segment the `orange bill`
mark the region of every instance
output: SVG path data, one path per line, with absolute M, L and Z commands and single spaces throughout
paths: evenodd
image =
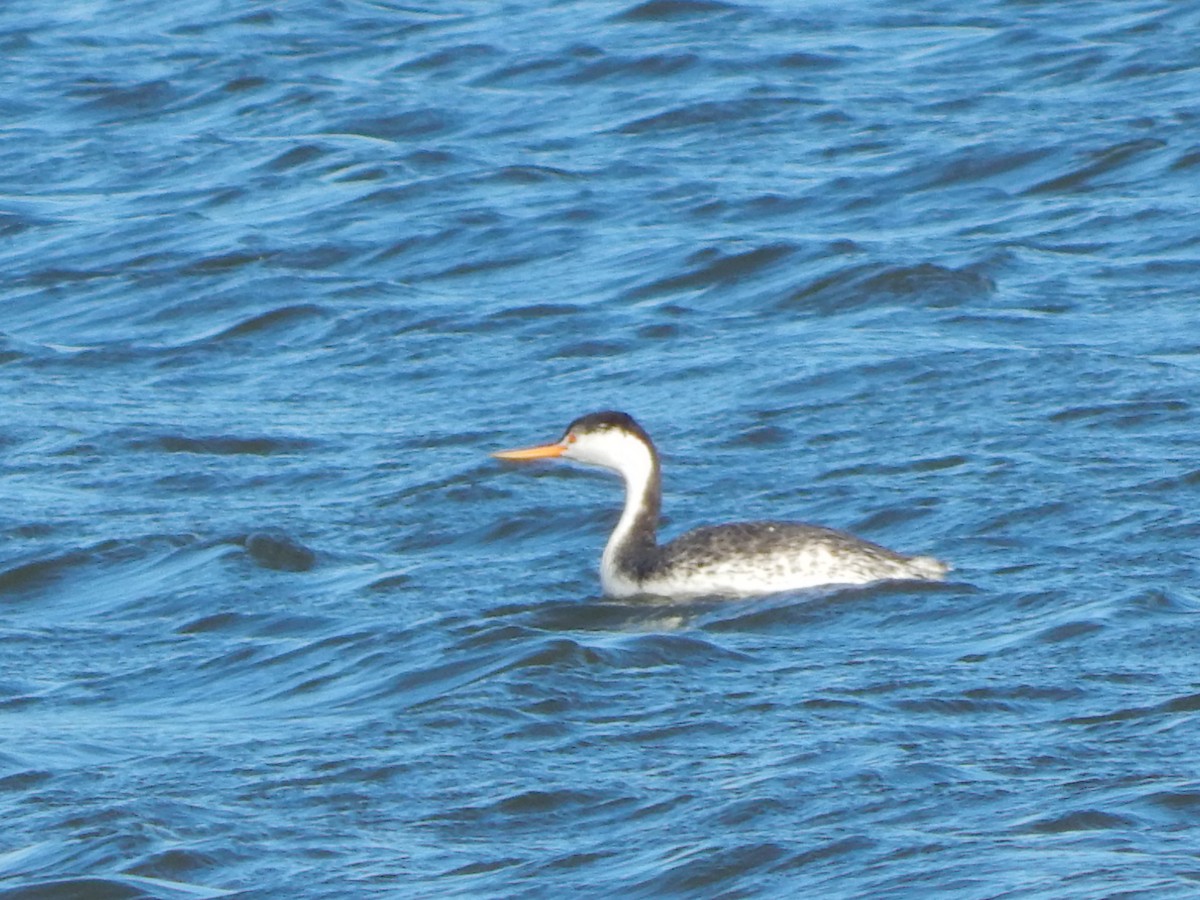
M 565 445 L 558 443 L 554 443 L 527 448 L 501 451 L 490 454 L 495 458 L 515 461 L 557 457 L 562 455 L 567 449 Z

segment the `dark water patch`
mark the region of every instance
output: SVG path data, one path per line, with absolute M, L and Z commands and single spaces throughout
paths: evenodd
M 378 682 L 371 686 L 346 686 L 346 690 L 355 695 L 364 690 L 373 696 L 391 697 L 409 707 L 421 706 L 447 698 L 475 683 L 515 683 L 542 682 L 547 676 L 588 675 L 603 672 L 657 671 L 666 668 L 691 668 L 712 663 L 745 663 L 745 656 L 698 637 L 670 634 L 608 634 L 598 641 L 577 639 L 564 634 L 532 629 L 527 622 L 503 622 L 464 637 L 445 650 L 436 661 L 394 676 L 380 671 Z M 529 735 L 531 723 L 523 722 L 521 733 Z M 542 724 L 554 726 L 540 719 L 533 730 L 543 731 Z M 550 727 L 556 734 L 562 729 Z
M 671 78 L 700 66 L 704 59 L 695 53 L 685 52 L 651 53 L 641 55 L 606 55 L 573 71 L 561 79 L 567 83 L 590 83 L 611 80 L 622 80 L 639 83 L 648 78 Z
M 435 273 L 431 273 L 431 278 L 444 279 L 458 279 L 521 267 L 538 259 L 544 252 L 532 252 L 515 253 L 501 257 L 496 257 L 471 261 L 455 262 Z
M 955 151 L 951 158 L 922 162 L 909 174 L 919 189 L 928 190 L 986 182 L 992 182 L 1002 187 L 1018 189 L 1017 178 L 1022 170 L 1046 160 L 1051 154 L 1050 148 L 1014 148 L 986 143 Z
M 585 227 L 600 220 L 602 216 L 599 204 L 586 203 L 571 207 L 567 207 L 556 213 L 551 213 L 543 218 L 548 223 L 559 222 L 576 227 Z
M 88 109 L 121 115 L 124 120 L 163 111 L 180 97 L 180 92 L 169 80 L 155 79 L 134 83 L 118 83 L 89 76 L 81 80 L 71 89 L 66 92 L 66 96 L 86 101 L 79 109 Z
M 1088 45 L 1087 44 L 1064 43 L 1052 48 L 1048 46 L 1043 49 L 1032 52 L 1027 59 L 1033 79 L 1049 85 L 1075 85 L 1081 81 L 1102 80 L 1112 63 L 1112 54 L 1107 50 Z
M 1086 809 L 1046 818 L 1042 818 L 1023 826 L 1019 826 L 1017 830 L 1043 834 L 1060 834 L 1083 831 L 1114 830 L 1124 831 L 1139 827 L 1140 823 L 1136 819 L 1096 809 Z
M 792 854 L 781 868 L 792 869 L 846 856 L 855 856 L 877 847 L 877 841 L 868 837 L 856 835 L 821 843 L 817 846 L 807 850 Z
M 198 340 L 197 343 L 215 343 L 252 338 L 258 340 L 270 335 L 281 337 L 285 333 L 300 326 L 308 326 L 316 323 L 325 324 L 329 319 L 329 315 L 325 309 L 319 306 L 308 304 L 284 306 L 254 315 L 237 323 Z
M 1172 163 L 1171 167 L 1172 171 L 1182 171 L 1193 168 L 1200 165 L 1200 148 L 1196 148 L 1183 153 Z
M 755 128 L 764 131 L 779 120 L 793 116 L 806 102 L 790 97 L 753 97 L 724 101 L 706 100 L 685 104 L 653 115 L 636 118 L 617 127 L 619 133 L 630 135 L 662 135 L 671 133 L 729 127 L 740 122 L 752 122 Z
M 305 247 L 298 247 L 274 254 L 272 264 L 278 268 L 308 271 L 336 271 L 339 266 L 357 255 L 357 248 L 342 245 L 324 244 Z
M 978 534 L 1004 534 L 1014 531 L 1017 527 L 1045 520 L 1047 516 L 1060 515 L 1070 507 L 1065 501 L 1051 501 L 1017 506 L 983 522 L 978 527 Z
M 685 263 L 690 267 L 687 272 L 662 278 L 627 292 L 627 299 L 638 300 L 676 293 L 696 291 L 733 284 L 755 276 L 794 254 L 797 248 L 793 245 L 781 243 L 763 246 L 740 252 L 726 253 L 714 247 L 707 248 L 691 255 Z
M 571 870 L 592 867 L 613 859 L 619 855 L 619 851 L 615 850 L 599 850 L 601 851 L 573 852 L 550 858 L 544 864 L 544 868 L 550 871 L 559 870 Z
M 461 155 L 448 148 L 427 148 L 416 149 L 404 155 L 403 161 L 418 172 L 440 171 L 466 165 L 468 161 Z
M 903 504 L 875 511 L 854 523 L 852 530 L 856 533 L 881 535 L 890 532 L 903 534 L 902 527 L 910 525 L 934 514 L 937 506 L 936 498 L 912 497 L 905 499 Z
M 535 302 L 530 304 L 502 309 L 492 314 L 492 318 L 503 321 L 512 320 L 528 320 L 551 319 L 573 315 L 582 312 L 581 308 L 574 305 L 562 303 Z
M 522 817 L 531 816 L 540 818 L 557 814 L 566 809 L 610 804 L 612 800 L 607 795 L 568 790 L 549 791 L 541 790 L 533 790 L 503 798 L 496 803 L 494 808 L 499 812 L 509 816 Z
M 1165 400 L 1150 399 L 1142 400 L 1119 401 L 1110 403 L 1074 407 L 1058 411 L 1049 416 L 1049 422 L 1066 423 L 1080 422 L 1089 427 L 1103 426 L 1107 428 L 1128 429 L 1160 422 L 1175 422 L 1184 423 L 1191 420 L 1192 404 L 1184 400 Z
M 507 57 L 498 48 L 486 43 L 468 43 L 436 50 L 400 64 L 397 71 L 430 71 L 442 75 L 461 75 L 473 67 L 500 58 Z
M 223 90 L 229 93 L 242 93 L 257 90 L 269 86 L 271 81 L 260 76 L 240 76 L 230 80 L 223 85 Z
M 836 314 L 849 309 L 879 304 L 914 303 L 935 308 L 953 307 L 984 299 L 994 291 L 995 285 L 990 277 L 970 267 L 955 269 L 932 263 L 896 267 L 878 263 L 867 263 L 845 267 L 823 276 L 792 292 L 777 305 L 781 309 L 804 308 L 827 314 Z
M 770 65 L 788 70 L 827 70 L 837 68 L 845 64 L 841 57 L 829 54 L 800 51 L 794 51 L 770 57 L 768 61 Z
M 77 268 L 49 266 L 30 273 L 23 279 L 17 278 L 15 283 L 28 285 L 36 288 L 51 289 L 75 284 L 124 278 L 124 273 L 116 268 L 99 267 L 91 268 Z
M 1066 193 L 1085 190 L 1095 181 L 1105 175 L 1117 172 L 1128 167 L 1133 163 L 1157 159 L 1159 151 L 1167 146 L 1166 142 L 1158 139 L 1145 138 L 1115 144 L 1109 147 L 1090 153 L 1083 164 L 1077 164 L 1069 171 L 1042 181 L 1026 189 L 1025 193 L 1031 195 L 1054 193 Z
M 969 458 L 956 454 L 945 456 L 929 457 L 912 460 L 898 465 L 883 465 L 867 463 L 820 473 L 818 480 L 830 480 L 844 478 L 858 478 L 869 476 L 892 477 L 909 473 L 926 473 L 958 468 L 970 464 Z
M 316 564 L 317 554 L 310 548 L 281 532 L 254 532 L 245 537 L 244 546 L 249 557 L 264 568 L 280 571 L 297 572 L 309 571 Z
M 618 644 L 605 647 L 605 656 L 608 664 L 621 669 L 643 669 L 664 666 L 698 666 L 708 662 L 720 661 L 742 664 L 751 662 L 752 658 L 746 654 L 724 647 L 701 637 L 676 634 L 650 634 L 625 637 Z
M 394 446 L 408 450 L 434 450 L 446 448 L 478 448 L 486 445 L 493 438 L 493 432 L 484 430 L 455 428 L 403 436 Z M 477 480 L 478 472 L 473 471 L 442 482 L 447 486 L 465 482 L 464 486 L 485 488 Z
M 392 174 L 391 170 L 383 167 L 371 165 L 363 166 L 356 166 L 352 165 L 343 168 L 339 168 L 334 178 L 337 182 L 352 183 L 378 182 L 389 178 Z
M 277 617 L 268 618 L 232 648 L 204 660 L 198 669 L 205 674 L 202 684 L 180 684 L 179 693 L 202 688 L 201 698 L 212 703 L 212 685 L 223 684 L 246 704 L 256 706 L 263 714 L 297 708 L 333 710 L 363 701 L 363 697 L 392 698 L 403 705 L 415 705 L 465 684 L 440 675 L 423 680 L 405 678 L 399 691 L 391 654 L 406 652 L 414 648 L 410 634 L 389 635 L 374 631 L 333 631 L 339 626 L 335 619 L 309 619 L 300 629 L 277 634 L 272 626 Z M 486 661 L 469 661 L 483 667 L 477 677 L 486 674 Z M 218 646 L 218 642 L 210 639 L 203 646 Z M 417 688 L 428 688 L 428 694 L 422 693 Z
M 510 492 L 476 481 L 472 481 L 467 483 L 449 486 L 444 493 L 444 497 L 448 502 L 478 508 L 481 504 L 510 497 Z M 472 533 L 484 540 L 501 534 L 492 530 L 492 526 L 484 526 L 482 530 L 477 530 Z
M 530 609 L 522 607 L 497 609 L 493 615 L 517 616 L 529 626 L 553 633 L 574 632 L 630 633 L 645 632 L 667 632 L 684 626 L 697 618 L 707 606 L 703 603 L 637 602 L 616 602 L 604 600 L 590 600 L 583 602 L 552 603 Z
M 206 900 L 234 896 L 237 892 L 200 885 L 134 875 L 115 875 L 103 877 L 80 877 L 51 880 L 28 880 L 16 886 L 7 887 L 0 884 L 0 900 L 188 900 Z
M 1200 823 L 1200 789 L 1191 786 L 1174 789 L 1154 792 L 1146 796 L 1145 800 L 1157 808 L 1164 811 L 1183 822 Z
M 870 609 L 876 600 L 885 597 L 891 602 L 904 595 L 917 595 L 955 592 L 959 589 L 952 584 L 930 582 L 920 584 L 883 582 L 861 587 L 832 586 L 750 600 L 715 603 L 703 611 L 700 623 L 705 631 L 722 632 L 769 632 L 799 627 L 821 621 L 832 615 L 848 616 L 855 608 Z
M 1160 705 L 1161 710 L 1168 713 L 1190 713 L 1200 711 L 1200 694 L 1190 694 L 1171 699 Z
M 421 257 L 430 253 L 437 253 L 439 249 L 455 241 L 462 232 L 457 228 L 447 228 L 434 233 L 411 234 L 393 242 L 385 242 L 371 258 L 371 262 L 385 262 L 403 256 Z M 391 203 L 391 195 L 386 190 L 378 194 L 376 198 Z
M 540 85 L 551 75 L 571 66 L 571 59 L 559 53 L 550 55 L 521 59 L 517 62 L 504 64 L 475 79 L 471 84 L 483 87 L 513 87 L 523 85 Z
M 390 592 L 404 589 L 412 583 L 413 575 L 407 572 L 395 572 L 383 576 L 372 581 L 366 586 L 367 591 Z
M 580 668 L 609 667 L 612 663 L 605 653 L 597 648 L 566 637 L 542 638 L 514 655 L 498 670 L 497 674 L 529 669 L 561 671 L 568 671 Z
M 13 791 L 25 791 L 38 786 L 54 778 L 53 772 L 42 770 L 25 770 L 27 771 L 16 772 L 0 776 L 0 792 Z M 2 705 L 7 706 L 9 700 L 5 699 Z
M 1200 611 L 1200 598 L 1188 596 L 1181 592 L 1150 589 L 1136 592 L 1123 602 L 1123 607 L 1135 616 L 1141 616 L 1147 613 L 1177 614 L 1190 614 Z
M 35 686 L 5 685 L 0 696 L 0 710 L 13 712 L 45 702 L 52 693 L 52 691 L 43 690 Z
M 699 743 L 718 742 L 723 738 L 737 733 L 738 728 L 735 723 L 697 716 L 686 719 L 660 719 L 658 723 L 647 723 L 638 720 L 630 721 L 627 716 L 622 716 L 618 724 L 620 728 L 609 739 L 617 743 L 635 746 L 695 742 Z
M 371 682 L 347 688 L 345 703 L 359 703 L 365 698 L 377 702 L 389 699 L 411 709 L 434 704 L 476 683 L 497 678 L 507 673 L 546 672 L 562 672 L 599 663 L 599 658 L 574 641 L 565 638 L 537 641 L 522 641 L 517 647 L 499 646 L 486 653 L 477 647 L 467 652 L 449 653 L 450 658 L 417 667 L 395 676 L 386 675 L 376 682 Z
M 27 882 L 23 885 L 0 889 L 0 900 L 155 900 L 154 895 L 118 880 L 90 877 Z
M 503 622 L 496 624 L 491 624 L 477 630 L 472 630 L 455 644 L 456 651 L 467 651 L 479 648 L 486 648 L 494 646 L 512 646 L 514 642 L 534 640 L 541 636 L 537 631 L 520 625 L 508 622 Z
M 1086 693 L 1079 687 L 1032 684 L 1018 684 L 1013 686 L 972 688 L 964 691 L 964 697 L 971 700 L 988 701 L 998 701 L 1016 703 L 1075 703 L 1085 698 Z
M 788 218 L 801 215 L 812 204 L 808 198 L 792 197 L 776 193 L 766 193 L 745 199 L 728 207 L 727 217 L 732 221 L 752 221 L 759 222 L 771 218 Z M 842 246 L 841 248 L 831 248 L 834 253 L 855 252 Z
M 1091 620 L 1080 620 L 1062 623 L 1046 629 L 1038 633 L 1037 639 L 1045 643 L 1057 643 L 1074 640 L 1101 631 L 1105 627 L 1104 623 Z
M 1163 62 L 1148 54 L 1139 58 L 1128 59 L 1122 65 L 1115 65 L 1111 67 L 1111 73 L 1101 79 L 1114 82 L 1147 78 L 1154 78 L 1158 76 L 1187 75 L 1194 67 L 1183 63 L 1173 62 Z
M 512 541 L 560 533 L 562 523 L 556 524 L 553 519 L 545 516 L 527 515 L 478 524 L 469 529 L 459 530 L 439 525 L 403 524 L 392 546 L 396 552 L 412 553 L 439 548 L 457 547 L 463 549 L 473 546 L 484 546 L 494 543 L 504 544 Z M 469 498 L 472 491 L 454 491 L 455 495 L 461 498 L 464 506 L 473 507 L 478 505 Z
M 550 354 L 550 358 L 559 359 L 594 358 L 620 357 L 630 352 L 631 344 L 627 341 L 622 341 L 590 339 L 584 339 L 567 343 L 557 348 Z
M 683 19 L 702 18 L 725 15 L 739 11 L 740 7 L 720 0 L 645 0 L 647 1 L 633 6 L 614 16 L 613 20 L 619 22 L 669 22 Z
M 0 596 L 19 597 L 43 590 L 61 579 L 78 574 L 82 570 L 94 567 L 103 569 L 144 560 L 148 557 L 166 554 L 193 545 L 196 539 L 191 535 L 153 535 L 131 540 L 105 540 L 83 548 L 71 550 L 21 562 L 9 562 L 0 572 Z
M 20 342 L 6 335 L 0 334 L 0 365 L 30 359 L 30 349 L 24 342 Z
M 729 448 L 744 447 L 756 447 L 787 446 L 793 439 L 793 435 L 789 430 L 783 427 L 774 425 L 761 425 L 744 430 L 723 442 L 722 446 Z
M 29 215 L 4 210 L 0 210 L 0 237 L 14 237 L 30 229 L 52 224 L 51 220 L 43 219 Z
M 519 833 L 551 827 L 566 820 L 572 820 L 582 823 L 598 819 L 605 822 L 635 804 L 633 798 L 604 791 L 588 791 L 573 789 L 534 789 L 497 797 L 484 804 L 455 807 L 432 815 L 425 820 L 428 824 L 443 828 L 468 825 L 510 829 Z
M 802 705 L 805 709 L 815 711 L 839 711 L 865 707 L 867 705 L 861 701 L 842 698 L 828 697 L 814 697 L 805 700 Z
M 991 278 L 976 269 L 966 267 L 955 269 L 929 263 L 923 263 L 917 266 L 888 269 L 868 277 L 860 286 L 864 294 L 893 299 L 912 297 L 933 307 L 955 306 L 986 297 L 995 290 L 995 285 Z
M 182 887 L 185 876 L 192 876 L 209 871 L 226 862 L 223 856 L 194 849 L 172 848 L 151 853 L 141 858 L 136 865 L 130 867 L 125 874 L 174 883 Z
M 919 699 L 898 700 L 895 704 L 897 708 L 923 717 L 928 716 L 948 717 L 991 716 L 1002 714 L 1010 716 L 1023 711 L 1019 705 L 993 698 L 960 696 L 958 697 L 923 697 Z
M 241 437 L 229 435 L 191 436 L 167 434 L 152 438 L 135 438 L 128 443 L 131 448 L 137 450 L 160 450 L 167 453 L 180 453 L 223 456 L 232 455 L 268 456 L 299 453 L 313 449 L 315 444 L 307 439 L 290 437 Z
M 1075 716 L 1064 719 L 1064 724 L 1079 725 L 1109 725 L 1134 720 L 1156 717 L 1195 713 L 1200 710 L 1200 694 L 1189 694 L 1173 698 L 1154 705 L 1121 708 L 1111 712 L 1082 716 Z
M 637 332 L 637 337 L 644 340 L 659 341 L 669 341 L 680 338 L 691 332 L 676 323 L 662 323 L 658 324 L 641 326 Z
M 786 804 L 774 797 L 755 796 L 745 799 L 735 800 L 722 808 L 714 818 L 721 826 L 728 827 L 742 826 L 759 820 L 772 818 L 788 812 Z
M 182 625 L 176 629 L 179 634 L 201 634 L 212 631 L 227 631 L 233 628 L 241 630 L 248 621 L 248 617 L 241 613 L 229 611 L 203 616 Z
M 772 841 L 761 841 L 726 846 L 719 844 L 707 844 L 697 847 L 679 848 L 674 852 L 667 851 L 657 867 L 663 871 L 634 885 L 633 889 L 638 895 L 651 896 L 676 895 L 713 895 L 729 882 L 735 880 L 753 883 L 764 873 L 774 868 L 789 855 L 786 847 Z
M 182 274 L 190 276 L 221 275 L 267 262 L 273 255 L 271 251 L 262 250 L 251 252 L 225 252 L 203 258 L 189 264 L 183 269 Z
M 465 864 L 440 873 L 439 877 L 446 878 L 472 878 L 524 865 L 526 860 L 519 857 L 501 857 L 492 859 L 477 861 Z
M 469 471 L 440 476 L 398 487 L 389 498 L 390 503 L 402 503 L 436 497 L 443 497 L 448 489 L 467 487 L 485 492 L 474 496 L 485 497 L 496 496 L 490 492 L 498 489 L 483 482 L 481 477 L 486 473 L 496 473 L 503 470 L 495 465 L 501 461 L 486 460 L 481 451 L 479 460 L 472 460 L 472 467 Z M 555 479 L 572 477 L 566 469 L 550 468 L 527 469 L 531 477 Z M 525 511 L 531 516 L 536 515 L 544 521 L 549 510 L 543 508 Z M 416 449 L 427 449 L 424 445 L 426 438 L 413 438 Z M 514 463 L 502 464 L 506 468 L 514 468 Z M 499 445 L 493 444 L 491 449 L 501 449 Z M 532 517 L 522 521 L 533 521 Z
M 521 186 L 539 185 L 548 182 L 563 180 L 574 180 L 580 178 L 578 174 L 567 169 L 543 165 L 535 165 L 526 164 L 500 167 L 487 175 L 486 180 L 501 184 Z
M 457 127 L 457 120 L 447 109 L 430 107 L 390 115 L 374 116 L 350 119 L 333 126 L 330 133 L 356 135 L 378 140 L 400 142 L 420 138 L 429 138 L 436 135 L 444 135 Z

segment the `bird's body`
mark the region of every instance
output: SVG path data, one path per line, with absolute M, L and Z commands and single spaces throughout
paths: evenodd
M 661 505 L 661 476 L 656 448 L 644 430 L 626 413 L 600 411 L 573 421 L 558 443 L 494 454 L 501 459 L 520 460 L 560 457 L 616 471 L 623 476 L 626 487 L 626 505 L 601 557 L 601 582 L 605 595 L 621 598 L 647 594 L 679 598 L 703 596 L 746 596 L 833 585 L 858 585 L 887 580 L 941 580 L 949 567 L 932 557 L 907 556 L 835 529 L 790 522 L 745 522 L 697 528 L 662 546 L 657 543 L 657 528 Z
M 946 571 L 945 564 L 929 557 L 908 557 L 835 529 L 791 522 L 757 521 L 702 527 L 689 532 L 663 546 L 644 565 L 607 565 L 602 562 L 601 579 L 605 594 L 616 597 L 646 594 L 669 596 L 747 596 L 841 584 L 848 585 L 903 579 L 940 580 Z

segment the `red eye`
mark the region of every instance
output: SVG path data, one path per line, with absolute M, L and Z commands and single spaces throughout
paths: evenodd
M 573 433 L 567 435 L 567 443 L 575 443 L 577 439 L 576 435 Z

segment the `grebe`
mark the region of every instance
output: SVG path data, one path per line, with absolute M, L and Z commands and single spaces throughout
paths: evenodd
M 859 585 L 888 580 L 940 581 L 950 567 L 933 557 L 903 555 L 849 534 L 829 528 L 796 523 L 768 521 L 738 523 L 698 528 L 660 547 L 656 536 L 661 504 L 661 476 L 657 451 L 649 436 L 630 415 L 612 410 L 583 415 L 569 425 L 559 442 L 491 454 L 498 459 L 519 461 L 548 458 L 561 458 L 615 471 L 623 477 L 627 491 L 624 510 L 602 554 L 600 573 L 603 592 L 614 599 L 650 594 L 678 598 L 709 596 L 748 596 L 832 585 Z

